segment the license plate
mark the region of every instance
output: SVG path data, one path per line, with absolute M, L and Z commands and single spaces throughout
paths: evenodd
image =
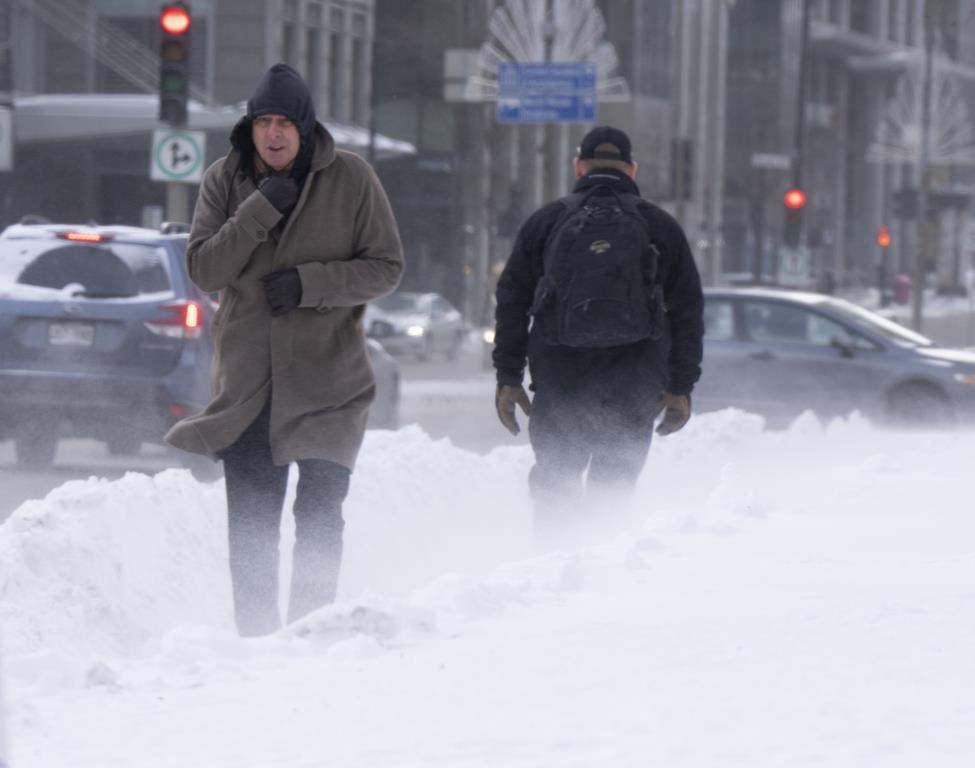
M 88 323 L 66 322 L 52 322 L 49 326 L 48 340 L 50 345 L 78 347 L 91 347 L 94 340 L 94 325 Z

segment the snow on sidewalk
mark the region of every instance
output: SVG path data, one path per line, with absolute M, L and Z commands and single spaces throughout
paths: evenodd
M 350 558 L 340 602 L 267 639 L 240 641 L 228 623 L 219 495 L 176 472 L 62 489 L 0 527 L 0 558 L 19 557 L 20 580 L 0 579 L 0 626 L 20 629 L 8 643 L 10 730 L 15 766 L 466 766 L 883 766 L 969 766 L 975 748 L 975 529 L 969 468 L 974 436 L 883 433 L 856 419 L 825 426 L 805 417 L 785 433 L 767 433 L 753 416 L 730 412 L 694 419 L 684 432 L 655 444 L 633 517 L 572 549 L 533 556 L 527 546 L 526 451 L 507 448 L 482 459 L 410 430 L 370 437 L 358 475 L 374 479 L 349 499 Z M 153 533 L 157 555 L 148 558 L 136 531 Z M 180 568 L 160 571 L 166 552 L 182 551 Z M 151 603 L 152 572 L 167 576 L 157 595 Z M 73 566 L 78 590 L 70 595 L 64 584 Z M 110 552 L 113 568 L 95 567 Z M 41 560 L 67 561 L 59 570 Z

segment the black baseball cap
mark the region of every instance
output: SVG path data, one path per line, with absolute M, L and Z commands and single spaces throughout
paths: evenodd
M 626 133 L 619 129 L 609 126 L 601 126 L 593 129 L 584 136 L 577 150 L 577 158 L 582 159 L 601 159 L 616 160 L 631 163 L 632 161 L 630 140 Z

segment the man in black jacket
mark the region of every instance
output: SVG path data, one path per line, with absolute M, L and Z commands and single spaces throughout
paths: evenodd
M 515 413 L 517 405 L 529 416 L 528 429 L 536 460 L 528 478 L 535 509 L 536 534 L 547 537 L 572 520 L 582 498 L 582 476 L 588 466 L 587 495 L 601 498 L 632 489 L 647 459 L 656 418 L 664 411 L 656 433 L 666 435 L 681 429 L 690 417 L 690 394 L 700 375 L 703 329 L 703 298 L 699 274 L 680 225 L 662 209 L 640 198 L 635 180 L 638 164 L 632 159 L 630 139 L 620 129 L 604 126 L 591 130 L 581 141 L 574 164 L 577 181 L 573 192 L 606 195 L 635 202 L 638 213 L 645 221 L 651 244 L 646 257 L 657 261 L 655 280 L 663 295 L 662 327 L 646 338 L 616 346 L 588 347 L 554 343 L 533 311 L 538 285 L 544 273 L 546 245 L 570 210 L 568 197 L 543 206 L 523 224 L 497 286 L 496 330 L 493 360 L 498 382 L 496 405 L 501 423 L 513 434 L 520 432 Z M 527 359 L 534 399 L 530 400 L 522 382 Z

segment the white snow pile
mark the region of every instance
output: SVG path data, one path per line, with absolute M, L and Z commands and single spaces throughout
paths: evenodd
M 338 601 L 268 638 L 241 641 L 233 631 L 222 484 L 198 484 L 184 470 L 67 483 L 42 500 L 25 503 L 0 528 L 0 625 L 13 764 L 36 766 L 431 766 L 787 766 L 968 766 L 975 754 L 975 490 L 971 473 L 973 434 L 880 431 L 858 417 L 823 424 L 807 413 L 784 432 L 767 432 L 760 417 L 731 410 L 695 417 L 681 434 L 656 440 L 631 506 L 597 510 L 589 525 L 561 550 L 534 549 L 527 481 L 531 450 L 514 446 L 479 457 L 416 429 L 369 433 L 346 505 L 346 556 Z M 282 534 L 282 571 L 287 574 L 293 531 L 287 511 L 295 485 L 292 477 Z

